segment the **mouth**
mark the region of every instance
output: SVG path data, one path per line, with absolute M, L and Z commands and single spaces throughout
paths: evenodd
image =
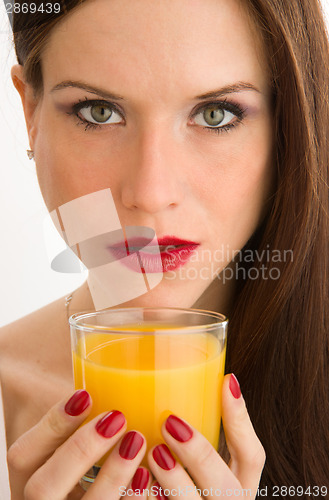
M 129 239 L 110 246 L 108 249 L 116 259 L 120 259 L 123 265 L 137 272 L 148 273 L 156 273 L 173 271 L 186 264 L 199 244 L 199 243 L 188 240 L 184 240 L 173 236 L 166 236 L 150 241 L 142 237 Z

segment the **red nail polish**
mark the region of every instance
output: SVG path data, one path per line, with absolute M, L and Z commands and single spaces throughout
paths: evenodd
M 109 438 L 113 436 L 123 427 L 125 423 L 125 419 L 124 415 L 120 412 L 115 410 L 108 413 L 97 422 L 96 427 L 97 432 L 104 437 Z
M 241 391 L 239 383 L 237 379 L 233 373 L 230 375 L 229 386 L 230 390 L 232 394 L 235 399 L 239 399 L 241 396 Z
M 171 414 L 167 419 L 165 427 L 168 432 L 179 442 L 187 442 L 193 436 L 193 432 L 191 428 L 184 422 L 179 418 Z
M 119 452 L 120 456 L 125 459 L 130 460 L 134 459 L 140 450 L 143 444 L 144 440 L 141 435 L 134 431 L 129 431 L 124 437 L 120 445 Z
M 155 491 L 152 491 L 156 496 L 158 500 L 166 500 L 168 498 L 163 492 L 163 490 L 158 482 L 154 482 L 152 489 L 154 487 L 156 488 Z
M 73 416 L 77 416 L 84 412 L 91 402 L 91 400 L 90 396 L 87 391 L 83 390 L 77 390 L 73 395 L 67 402 L 64 408 L 65 412 L 69 415 Z
M 169 449 L 165 444 L 162 444 L 155 447 L 152 453 L 153 457 L 155 461 L 162 469 L 166 470 L 170 470 L 174 468 L 176 462 Z
M 131 486 L 133 491 L 135 492 L 139 491 L 142 492 L 145 488 L 146 490 L 149 480 L 149 471 L 146 469 L 141 467 L 139 468 L 138 468 L 132 480 Z

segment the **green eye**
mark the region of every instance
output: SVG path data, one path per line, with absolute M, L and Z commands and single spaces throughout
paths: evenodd
M 124 119 L 121 113 L 117 110 L 115 106 L 105 101 L 84 100 L 76 104 L 73 108 L 74 113 L 83 123 L 87 123 L 87 126 L 92 125 L 102 127 L 106 125 L 122 124 L 124 123 Z
M 224 110 L 216 106 L 210 106 L 203 111 L 203 115 L 204 119 L 207 124 L 208 125 L 213 127 L 217 126 L 224 120 L 225 112 Z
M 205 128 L 218 130 L 233 126 L 241 120 L 243 113 L 238 107 L 228 103 L 223 104 L 211 103 L 204 106 L 194 115 L 194 121 L 196 125 L 200 125 Z M 231 107 L 231 111 L 229 110 Z
M 111 116 L 112 114 L 112 110 L 102 105 L 95 105 L 90 108 L 90 113 L 93 119 L 99 123 L 103 123 L 107 121 Z

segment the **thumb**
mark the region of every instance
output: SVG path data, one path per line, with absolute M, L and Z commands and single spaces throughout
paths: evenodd
M 224 377 L 222 396 L 222 420 L 227 444 L 231 457 L 230 468 L 240 482 L 243 488 L 252 490 L 253 498 L 256 496 L 258 486 L 265 461 L 265 451 L 255 432 L 249 417 L 245 402 L 242 396 L 239 384 L 236 378 L 232 373 Z

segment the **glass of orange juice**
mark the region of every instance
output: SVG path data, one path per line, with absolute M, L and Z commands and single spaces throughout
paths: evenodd
M 215 312 L 193 309 L 140 307 L 136 308 L 108 309 L 90 313 L 81 313 L 71 316 L 70 322 L 75 384 L 76 389 L 85 389 L 90 393 L 93 402 L 92 411 L 87 421 L 104 411 L 119 410 L 125 415 L 128 425 L 127 430 L 139 430 L 146 439 L 148 449 L 162 442 L 161 425 L 171 413 L 184 419 L 202 433 L 216 449 L 218 445 L 221 413 L 221 389 L 224 372 L 227 328 L 228 320 L 221 314 Z M 86 489 L 94 480 L 105 457 L 83 476 L 81 484 Z M 143 465 L 147 465 L 145 454 Z

